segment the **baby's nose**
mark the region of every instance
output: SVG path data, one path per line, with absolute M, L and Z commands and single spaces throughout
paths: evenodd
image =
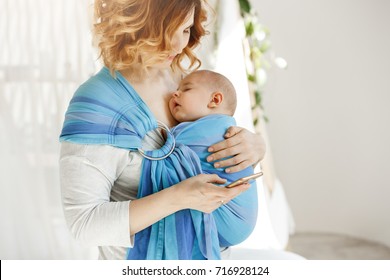
M 173 92 L 173 97 L 179 97 L 180 93 L 179 94 L 179 90 L 175 90 L 177 91 Z

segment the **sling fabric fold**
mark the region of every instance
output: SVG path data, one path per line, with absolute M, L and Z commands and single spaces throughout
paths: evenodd
M 219 115 L 206 117 L 196 122 L 179 124 L 172 132 L 163 127 L 167 132 L 167 138 L 165 144 L 157 150 L 145 151 L 142 146 L 142 141 L 147 133 L 162 126 L 157 121 L 147 106 L 127 81 L 120 73 L 116 71 L 116 78 L 112 77 L 108 69 L 105 66 L 102 70 L 79 87 L 71 101 L 65 116 L 65 121 L 59 141 L 68 141 L 81 144 L 105 144 L 141 153 L 144 157 L 138 193 L 139 198 L 155 193 L 171 186 L 183 180 L 202 173 L 217 173 L 222 177 L 226 177 L 223 170 L 215 170 L 212 165 L 206 162 L 208 142 L 215 143 L 220 141 L 227 127 L 234 124 L 233 118 L 226 122 L 225 116 Z M 170 215 L 136 234 L 134 246 L 128 250 L 127 259 L 220 259 L 220 247 L 230 246 L 240 242 L 247 237 L 255 225 L 257 210 L 257 203 L 254 198 L 256 187 L 251 187 L 249 190 L 210 214 L 188 209 L 182 210 Z M 229 174 L 229 181 L 250 174 L 253 170 L 247 169 L 241 172 Z M 211 124 L 216 124 L 218 129 L 209 130 Z M 202 139 L 201 135 L 209 137 Z

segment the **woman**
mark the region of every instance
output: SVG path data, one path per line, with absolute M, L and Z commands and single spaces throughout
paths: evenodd
M 171 127 L 176 124 L 169 112 L 167 104 L 171 93 L 175 90 L 184 71 L 180 63 L 187 57 L 191 68 L 198 65 L 199 61 L 192 52 L 206 32 L 202 24 L 207 20 L 203 0 L 118 0 L 108 1 L 96 0 L 95 5 L 96 21 L 94 31 L 105 67 L 78 89 L 68 109 L 61 137 L 61 156 L 60 165 L 62 196 L 66 220 L 73 235 L 84 243 L 99 247 L 99 259 L 125 259 L 128 247 L 143 251 L 137 257 L 151 255 L 143 249 L 152 238 L 153 230 L 146 231 L 163 219 L 184 209 L 189 209 L 210 213 L 250 187 L 247 183 L 231 189 L 214 186 L 226 182 L 216 175 L 201 174 L 159 191 L 142 195 L 146 166 L 153 161 L 143 160 L 144 150 L 159 149 L 162 144 L 164 131 L 160 129 L 150 132 L 159 122 L 166 131 L 165 125 Z M 215 167 L 227 167 L 226 172 L 237 172 L 260 161 L 263 157 L 264 145 L 261 137 L 239 127 L 231 127 L 224 136 L 228 139 L 210 147 L 209 161 L 215 161 Z M 164 250 L 158 258 L 167 258 Z M 147 237 L 136 239 L 134 235 Z

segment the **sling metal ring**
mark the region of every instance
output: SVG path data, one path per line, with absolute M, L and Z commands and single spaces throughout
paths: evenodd
M 158 126 L 156 127 L 159 128 L 160 128 L 166 131 L 167 135 L 167 140 L 165 144 L 159 149 L 158 150 L 162 150 L 160 149 L 165 146 L 169 139 L 172 139 L 172 145 L 168 153 L 158 157 L 155 157 L 147 154 L 148 151 L 144 151 L 142 148 L 138 148 L 139 153 L 145 158 L 151 160 L 161 160 L 166 158 L 170 156 L 174 150 L 175 146 L 176 146 L 176 142 L 174 137 L 170 131 L 170 129 L 163 123 L 159 121 L 157 121 Z M 153 152 L 153 149 L 152 151 L 150 152 Z M 158 151 L 156 150 L 154 150 L 154 151 Z

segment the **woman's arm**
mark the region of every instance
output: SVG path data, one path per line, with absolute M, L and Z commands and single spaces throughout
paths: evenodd
M 234 188 L 230 188 L 219 187 L 214 184 L 226 184 L 226 180 L 221 178 L 214 174 L 201 174 L 185 180 L 171 187 L 154 194 L 135 200 L 131 202 L 129 211 L 130 215 L 130 227 L 132 235 L 155 223 L 163 218 L 180 210 L 187 209 L 192 209 L 207 213 L 210 213 L 219 207 L 224 203 L 228 202 L 235 197 L 249 188 L 251 184 L 243 184 Z
M 225 171 L 229 173 L 237 172 L 246 168 L 249 166 L 255 166 L 264 158 L 266 147 L 264 139 L 260 134 L 256 134 L 251 132 L 246 129 L 235 126 L 229 128 L 224 136 L 227 139 L 209 147 L 208 151 L 212 153 L 207 159 L 208 163 L 215 161 L 214 165 L 216 168 L 227 167 Z M 231 157 L 229 159 L 221 160 L 227 157 Z
M 129 158 L 126 157 L 127 151 L 108 146 L 88 145 L 82 145 L 63 143 L 60 164 L 61 191 L 64 210 L 66 220 L 72 234 L 76 239 L 91 246 L 102 246 L 109 245 L 113 246 L 132 247 L 133 243 L 131 236 L 167 216 L 179 210 L 188 208 L 210 213 L 212 211 L 221 206 L 221 201 L 227 202 L 247 189 L 250 185 L 244 185 L 231 189 L 220 187 L 213 184 L 222 184 L 226 181 L 215 175 L 202 174 L 183 181 L 167 189 L 143 198 L 129 201 L 129 197 L 123 201 L 110 201 L 111 190 L 115 181 L 129 162 Z
M 114 182 L 128 162 L 129 158 L 126 151 L 107 146 L 99 145 L 79 145 L 65 142 L 61 144 L 60 173 L 61 192 L 64 214 L 69 229 L 73 237 L 84 244 L 91 246 L 113 246 L 132 247 L 132 241 L 129 231 L 129 194 L 123 196 L 120 201 L 110 202 L 110 195 Z

